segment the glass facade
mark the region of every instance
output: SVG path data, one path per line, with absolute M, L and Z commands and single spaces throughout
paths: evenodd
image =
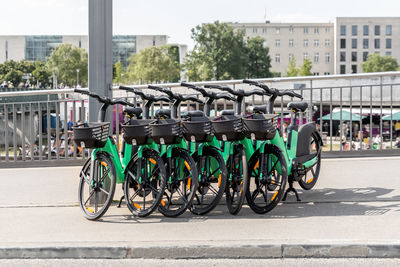
M 136 36 L 128 35 L 114 35 L 113 38 L 112 50 L 113 64 L 117 63 L 119 60 L 126 67 L 129 63 L 129 57 L 134 53 L 136 53 Z
M 51 52 L 53 51 L 55 47 L 62 43 L 62 36 L 26 36 L 25 39 L 25 60 L 34 61 L 38 60 L 41 61 L 45 61 L 48 56 L 50 56 Z

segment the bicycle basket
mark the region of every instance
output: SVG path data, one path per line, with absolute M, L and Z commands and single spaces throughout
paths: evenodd
M 205 117 L 203 117 L 200 119 L 193 120 L 187 121 L 182 121 L 182 129 L 184 138 L 188 141 L 195 142 L 209 142 L 212 140 L 213 136 L 213 128 L 209 119 Z
M 149 125 L 151 128 L 151 135 L 155 143 L 160 144 L 177 144 L 181 142 L 182 138 L 182 130 L 179 124 L 179 121 L 177 121 L 173 119 L 157 119 L 157 120 Z
M 212 125 L 214 129 L 214 133 L 217 139 L 219 140 L 228 141 L 232 141 L 241 140 L 245 137 L 242 131 L 243 127 L 240 116 L 231 116 L 227 117 L 223 116 L 218 119 L 212 121 Z
M 151 130 L 149 124 L 154 120 L 139 120 L 133 119 L 128 122 L 128 124 L 124 124 L 122 125 L 123 133 L 123 137 L 125 141 L 129 144 L 138 145 L 142 145 L 149 144 L 152 142 L 151 135 Z
M 247 138 L 258 140 L 270 140 L 274 138 L 276 132 L 277 126 L 277 121 L 276 117 L 279 115 L 265 114 L 253 114 L 246 118 L 242 118 L 244 130 L 244 133 Z
M 102 148 L 106 144 L 109 134 L 109 130 L 110 122 L 102 122 L 100 123 L 86 123 L 77 125 L 73 127 L 73 140 L 78 147 L 83 143 L 86 148 Z

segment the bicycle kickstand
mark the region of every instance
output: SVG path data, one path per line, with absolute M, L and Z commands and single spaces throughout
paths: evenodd
M 122 196 L 120 199 L 119 204 L 118 202 L 117 208 L 120 208 L 123 200 L 125 197 L 126 196 Z
M 282 197 L 282 201 L 286 201 L 287 196 L 289 192 L 293 192 L 295 194 L 297 201 L 301 201 L 298 194 L 297 190 L 293 187 L 293 180 L 291 179 L 289 179 L 289 189 L 288 187 L 285 193 L 283 199 Z

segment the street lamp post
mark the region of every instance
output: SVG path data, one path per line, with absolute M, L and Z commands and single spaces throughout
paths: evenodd
M 79 82 L 79 75 L 80 69 L 76 69 L 77 77 L 76 81 L 77 79 L 76 84 L 76 88 L 78 88 Z

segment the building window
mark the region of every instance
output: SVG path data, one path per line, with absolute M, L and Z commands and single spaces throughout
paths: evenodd
M 392 39 L 386 39 L 386 47 L 387 49 L 391 49 L 392 47 Z
M 266 34 L 267 30 L 266 28 L 263 28 L 262 31 L 263 34 Z
M 319 53 L 315 53 L 314 56 L 314 63 L 319 63 Z
M 79 40 L 79 48 L 81 48 L 81 40 Z
M 340 62 L 345 62 L 346 60 L 346 52 L 340 52 Z
M 156 44 L 156 41 L 154 36 L 153 38 L 153 46 L 157 45 Z
M 380 26 L 379 25 L 375 25 L 374 29 L 375 35 L 379 36 L 380 34 Z
M 276 34 L 279 34 L 280 32 L 280 28 L 276 28 Z
M 386 25 L 386 35 L 390 35 L 388 36 L 392 35 L 392 25 Z
M 275 61 L 276 63 L 280 63 L 280 54 L 276 54 L 275 57 Z
M 324 75 L 330 75 L 330 72 L 324 72 Z
M 352 73 L 357 73 L 357 65 L 352 65 L 351 69 L 352 67 Z
M 62 43 L 62 36 L 25 36 L 25 60 L 31 61 L 35 61 L 37 60 L 41 61 L 45 61 L 47 57 L 49 57 L 51 53 L 58 45 Z
M 257 28 L 253 28 L 253 34 L 257 34 L 258 30 Z
M 352 52 L 351 54 L 352 58 L 352 62 L 357 62 L 357 52 Z
M 114 35 L 112 39 L 112 46 L 113 64 L 117 63 L 119 61 L 126 67 L 128 66 L 129 62 L 129 58 L 132 54 L 136 53 L 136 36 L 132 35 Z
M 365 62 L 367 60 L 368 56 L 369 53 L 367 52 L 363 52 L 363 61 Z
M 325 61 L 326 63 L 330 63 L 330 53 L 325 53 Z
M 330 39 L 326 39 L 325 42 L 325 46 L 328 47 L 330 46 Z
M 313 74 L 314 76 L 318 76 L 319 74 L 319 72 L 314 72 Z
M 329 33 L 330 32 L 330 28 L 328 27 L 325 28 L 325 33 Z
M 357 39 L 352 39 L 352 48 L 355 49 L 357 48 Z
M 363 39 L 363 49 L 368 49 L 369 47 L 369 39 Z
M 304 39 L 304 47 L 308 47 L 308 39 Z
M 291 39 L 289 41 L 289 47 L 293 47 L 294 45 L 294 41 L 295 40 Z
M 346 66 L 344 65 L 340 65 L 340 74 L 345 74 L 346 72 Z
M 345 49 L 346 47 L 346 39 L 340 39 L 340 47 L 341 49 Z
M 314 34 L 319 34 L 319 28 L 314 28 Z
M 304 53 L 303 56 L 304 61 L 305 60 L 309 58 L 308 53 Z
M 379 49 L 380 47 L 380 39 L 375 39 L 374 41 L 374 45 L 375 49 Z
M 315 39 L 317 40 L 314 40 L 314 46 L 317 47 L 319 46 L 319 40 Z
M 292 61 L 293 58 L 293 54 L 291 52 L 289 55 L 289 62 Z
M 275 42 L 275 46 L 278 47 L 280 46 L 280 39 L 276 39 Z
M 294 33 L 294 28 L 293 27 L 289 27 L 289 33 L 292 34 Z
M 340 34 L 341 36 L 345 36 L 346 34 L 346 25 L 341 25 L 340 28 Z
M 308 34 L 308 28 L 306 26 L 303 30 L 304 34 Z
M 386 51 L 385 54 L 387 56 L 391 56 L 392 55 L 391 51 Z
M 364 36 L 368 36 L 369 34 L 369 26 L 368 25 L 364 25 L 363 28 L 363 34 Z
M 357 36 L 358 32 L 358 28 L 357 25 L 352 25 L 352 36 Z
M 378 51 L 373 52 L 376 54 L 380 54 L 380 52 Z

